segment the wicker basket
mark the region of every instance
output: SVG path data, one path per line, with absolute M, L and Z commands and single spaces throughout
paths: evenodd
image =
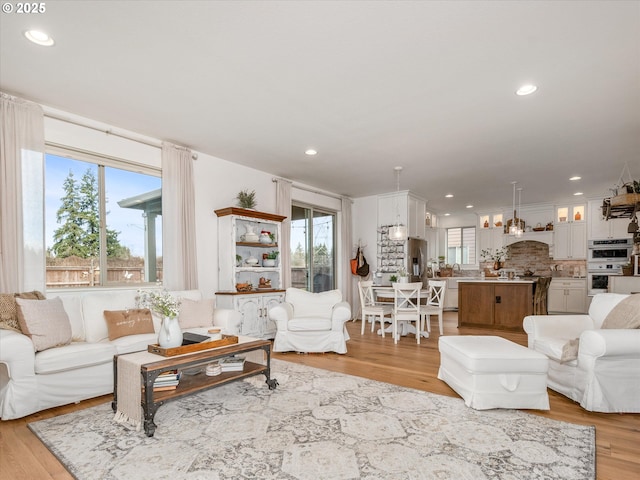
M 452 277 L 453 275 L 453 268 L 448 268 L 444 267 L 439 269 L 439 276 L 442 277 Z

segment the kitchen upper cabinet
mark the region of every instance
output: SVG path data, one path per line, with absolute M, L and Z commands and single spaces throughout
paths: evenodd
M 556 207 L 556 211 L 554 225 L 554 239 L 553 258 L 557 260 L 584 260 L 587 256 L 587 230 L 585 208 L 584 203 L 579 205 L 563 206 Z
M 407 226 L 408 237 L 425 239 L 426 201 L 414 195 L 407 191 L 402 191 L 378 196 L 378 226 L 383 226 L 394 225 L 399 221 L 400 224 Z
M 589 211 L 588 220 L 589 232 L 588 239 L 619 239 L 633 236 L 626 231 L 629 223 L 629 219 L 614 219 L 606 220 L 602 213 L 602 200 L 592 200 L 588 202 Z

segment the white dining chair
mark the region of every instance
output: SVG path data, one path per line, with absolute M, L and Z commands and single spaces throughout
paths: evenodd
M 362 323 L 361 330 L 361 335 L 364 334 L 365 326 L 367 317 L 372 317 L 371 331 L 374 331 L 376 322 L 379 318 L 382 338 L 385 336 L 384 325 L 385 317 L 391 315 L 393 310 L 392 306 L 381 304 L 376 302 L 375 295 L 373 289 L 373 281 L 359 281 L 358 286 L 361 310 Z
M 399 339 L 398 326 L 398 322 L 415 322 L 415 326 L 417 343 L 420 344 L 421 332 L 420 297 L 420 293 L 423 285 L 420 281 L 415 283 L 393 283 L 394 295 L 394 304 L 392 317 L 393 327 L 393 333 L 394 343 L 397 343 Z
M 429 280 L 428 298 L 427 299 L 426 304 L 421 306 L 421 316 L 426 322 L 427 333 L 431 331 L 431 315 L 437 315 L 438 317 L 440 335 L 443 335 L 443 319 L 444 299 L 446 291 L 446 280 L 439 281 L 433 280 Z

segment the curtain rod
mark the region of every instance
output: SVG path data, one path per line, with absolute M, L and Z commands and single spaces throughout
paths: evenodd
M 345 199 L 345 198 L 351 200 L 353 204 L 353 200 L 347 196 L 343 196 L 336 194 L 325 192 L 298 184 L 290 180 L 277 177 L 272 178 L 272 182 L 275 182 L 279 180 L 284 180 L 289 182 L 292 184 L 292 188 L 296 188 L 297 189 L 302 190 L 340 200 Z
M 50 113 L 44 112 L 45 117 L 71 124 L 110 135 L 139 143 L 156 148 L 162 149 L 162 141 L 151 141 L 133 137 L 125 134 L 115 132 L 111 130 L 93 126 L 87 124 Z M 198 157 L 197 153 L 192 152 L 192 158 L 196 161 Z M 188 147 L 176 146 L 178 148 L 183 148 L 188 151 Z

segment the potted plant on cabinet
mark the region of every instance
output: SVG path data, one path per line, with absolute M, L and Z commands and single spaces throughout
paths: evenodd
M 277 257 L 279 253 L 279 252 L 274 250 L 266 254 L 266 256 L 263 260 L 263 267 L 275 267 Z

